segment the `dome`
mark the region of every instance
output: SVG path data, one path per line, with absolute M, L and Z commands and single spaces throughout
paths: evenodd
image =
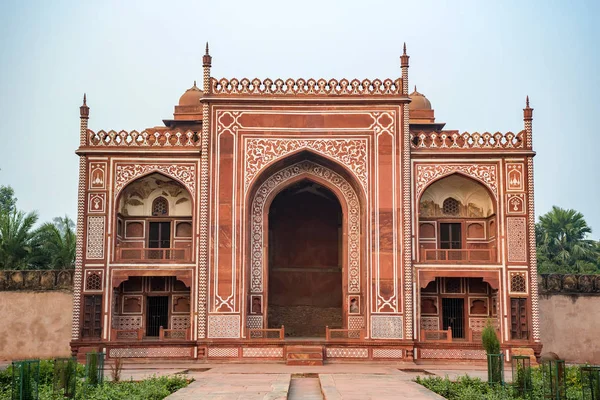
M 430 110 L 432 109 L 430 101 L 422 94 L 418 92 L 415 85 L 414 92 L 409 95 L 412 101 L 409 105 L 409 110 Z
M 202 95 L 202 91 L 196 86 L 196 82 L 194 80 L 194 85 L 183 94 L 180 98 L 179 102 L 179 106 L 199 105 L 200 99 Z

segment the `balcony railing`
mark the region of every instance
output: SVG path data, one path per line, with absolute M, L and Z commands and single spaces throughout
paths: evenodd
M 494 248 L 490 249 L 421 249 L 421 262 L 428 263 L 468 263 L 472 262 L 481 263 L 492 263 L 496 261 L 496 252 Z
M 452 331 L 450 327 L 446 330 L 421 330 L 421 341 L 434 342 L 452 342 Z
M 285 336 L 285 329 L 283 324 L 279 329 L 275 328 L 271 329 L 248 329 L 248 339 L 257 340 L 283 340 Z
M 365 338 L 365 329 L 333 329 L 326 326 L 326 341 L 335 340 L 361 340 Z
M 164 262 L 172 262 L 176 261 L 180 262 L 191 261 L 190 252 L 190 248 L 130 248 L 118 247 L 116 253 L 116 258 L 120 261 L 137 262 L 141 262 L 141 261 L 150 263 L 153 262 L 157 263 Z

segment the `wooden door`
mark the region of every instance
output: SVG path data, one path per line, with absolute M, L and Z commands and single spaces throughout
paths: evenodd
M 102 295 L 86 295 L 84 298 L 84 314 L 82 332 L 82 338 L 101 338 L 101 333 L 102 329 L 101 324 L 102 302 Z

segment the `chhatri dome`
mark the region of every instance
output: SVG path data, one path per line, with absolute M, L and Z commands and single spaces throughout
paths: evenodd
M 196 81 L 194 81 L 194 85 L 189 89 L 180 97 L 179 102 L 179 106 L 199 105 L 200 99 L 202 95 L 202 91 L 196 86 Z
M 408 96 L 411 98 L 411 102 L 409 105 L 409 110 L 430 110 L 432 109 L 430 101 L 422 94 L 417 91 L 416 85 L 414 91 Z

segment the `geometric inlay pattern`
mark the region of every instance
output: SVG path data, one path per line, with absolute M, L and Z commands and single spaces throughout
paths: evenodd
M 138 329 L 142 327 L 142 316 L 112 316 L 112 325 L 113 329 L 124 330 L 133 330 Z
M 171 319 L 171 329 L 182 330 L 186 329 L 190 327 L 190 317 L 186 315 L 184 316 L 172 316 Z
M 375 339 L 403 339 L 403 323 L 402 316 L 390 315 L 371 315 L 371 337 Z
M 240 338 L 240 315 L 209 315 L 208 320 L 208 338 Z
M 86 255 L 87 259 L 103 259 L 104 257 L 105 222 L 105 217 L 103 216 L 88 217 L 87 236 L 87 250 Z
M 343 194 L 348 207 L 347 224 L 348 260 L 348 293 L 360 293 L 360 205 L 358 197 L 350 184 L 340 175 L 325 167 L 310 161 L 302 161 L 281 170 L 270 176 L 257 190 L 252 205 L 251 232 L 251 280 L 250 285 L 252 293 L 259 293 L 263 291 L 263 258 L 264 252 L 263 225 L 264 206 L 270 194 L 291 179 L 302 174 L 314 175 L 331 183 L 339 189 Z
M 395 359 L 403 358 L 403 350 L 401 349 L 378 348 L 377 348 L 372 349 L 373 354 L 373 358 L 397 358 Z
M 450 349 L 420 349 L 419 354 L 422 359 L 454 359 L 477 360 L 486 360 L 486 355 L 485 350 L 472 350 Z
M 327 358 L 368 358 L 368 349 L 364 348 L 326 348 L 326 354 Z
M 180 357 L 191 357 L 193 354 L 193 347 L 155 347 L 151 348 L 116 348 L 110 349 L 108 355 L 112 358 L 157 358 Z
M 416 173 L 416 198 L 419 199 L 421 194 L 431 181 L 456 172 L 460 172 L 481 182 L 490 189 L 497 200 L 498 198 L 498 190 L 496 165 L 490 164 L 417 164 Z
M 247 318 L 247 323 L 246 327 L 252 329 L 262 329 L 263 327 L 263 316 L 261 315 L 248 315 Z
M 290 153 L 303 149 L 310 149 L 316 152 L 335 159 L 351 170 L 359 180 L 362 186 L 366 189 L 367 185 L 367 168 L 368 164 L 367 139 L 297 139 L 275 138 L 250 138 L 245 140 L 246 146 L 246 153 L 244 175 L 245 189 L 247 189 L 255 176 L 268 164 Z
M 214 348 L 212 347 L 208 349 L 208 357 L 213 357 L 217 358 L 226 357 L 233 357 L 237 358 L 239 354 L 239 352 L 238 348 Z
M 499 320 L 495 318 L 469 318 L 469 327 L 472 331 L 479 332 L 483 331 L 488 322 L 488 320 L 491 321 L 493 327 L 497 329 L 499 329 Z
M 364 317 L 360 316 L 348 316 L 348 329 L 363 329 L 364 327 Z
M 439 330 L 439 318 L 437 317 L 421 317 L 421 330 L 428 331 L 435 331 Z
M 526 218 L 522 217 L 507 217 L 507 227 L 508 261 L 511 262 L 527 262 Z
M 242 356 L 252 358 L 252 357 L 263 358 L 279 358 L 283 357 L 283 348 L 243 348 L 242 351 L 243 352 Z

